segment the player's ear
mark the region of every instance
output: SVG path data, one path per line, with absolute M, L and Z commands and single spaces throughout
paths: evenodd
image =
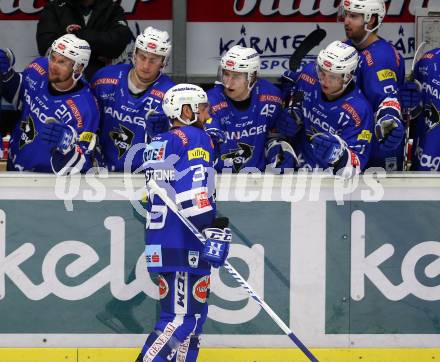
M 378 16 L 375 14 L 373 14 L 370 19 L 368 23 L 368 29 L 374 29 L 378 24 Z
M 80 65 L 76 70 L 74 67 L 73 74 L 74 72 L 74 77 L 75 79 L 79 79 L 82 74 L 84 69 L 84 65 Z
M 182 107 L 182 111 L 181 116 L 182 119 L 191 119 L 192 117 L 192 110 L 190 106 L 186 104 L 185 103 Z

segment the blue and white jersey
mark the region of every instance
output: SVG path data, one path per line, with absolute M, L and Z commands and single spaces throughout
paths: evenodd
M 414 78 L 420 82 L 421 86 L 422 99 L 424 110 L 418 119 L 416 124 L 418 137 L 415 144 L 415 154 L 413 158 L 413 169 L 423 171 L 440 171 L 440 80 L 440 48 L 436 48 L 426 53 L 416 64 L 414 71 Z
M 215 172 L 213 168 L 214 146 L 209 135 L 205 131 L 194 126 L 185 126 L 176 128 L 152 138 L 151 142 L 146 147 L 144 154 L 147 184 L 152 177 L 162 187 L 166 189 L 169 197 L 173 199 L 186 217 L 201 231 L 206 228 L 211 226 L 215 216 L 216 208 L 214 196 L 215 186 Z M 148 212 L 146 230 L 146 254 L 148 270 L 152 272 L 168 272 L 183 271 L 195 274 L 205 274 L 210 272 L 210 265 L 201 259 L 202 244 L 171 210 L 164 203 L 158 195 L 149 195 L 147 206 Z
M 139 97 L 132 96 L 128 88 L 128 75 L 133 66 L 127 64 L 121 64 L 104 67 L 94 75 L 91 84 L 100 106 L 101 114 L 101 120 L 98 134 L 100 154 L 98 161 L 102 167 L 106 167 L 111 171 L 124 171 L 124 163 L 131 146 L 146 143 L 146 115 L 149 110 L 154 110 L 158 113 L 163 113 L 162 102 L 165 92 L 175 84 L 167 75 L 161 74 L 153 84 Z M 142 165 L 142 153 L 141 148 L 132 154 L 129 165 L 129 170 L 134 171 Z
M 265 158 L 265 146 L 271 131 L 274 130 L 280 117 L 285 117 L 282 107 L 281 91 L 268 81 L 259 78 L 251 92 L 251 99 L 250 106 L 245 110 L 238 110 L 225 94 L 223 85 L 218 84 L 207 92 L 209 102 L 211 106 L 210 113 L 213 118 L 204 125 L 208 133 L 222 131 L 227 139 L 220 146 L 217 162 L 215 166 L 218 171 L 228 168 L 236 173 L 245 168 L 254 168 L 264 171 L 266 165 Z
M 315 133 L 330 133 L 338 136 L 347 144 L 350 155 L 347 166 L 358 167 L 362 170 L 366 167 L 371 148 L 373 117 L 371 106 L 357 86 L 351 91 L 332 101 L 328 101 L 324 98 L 314 64 L 307 64 L 298 79 L 297 89 L 305 94 L 302 104 L 302 111 L 303 127 L 298 136 L 298 142 L 295 147 L 300 163 L 299 168 L 310 170 L 317 169 L 327 169 L 329 165 L 321 163 L 315 156 L 310 140 Z
M 22 110 L 20 120 L 15 127 L 11 135 L 8 165 L 8 170 L 21 171 L 52 172 L 51 159 L 51 146 L 41 140 L 39 135 L 47 120 L 51 118 L 72 126 L 77 132 L 80 138 L 78 153 L 85 155 L 86 161 L 81 171 L 85 171 L 92 166 L 91 162 L 93 147 L 99 122 L 99 111 L 97 103 L 88 84 L 84 82 L 80 90 L 58 95 L 51 94 L 49 89 L 48 72 L 48 60 L 45 56 L 34 60 L 21 74 L 21 81 L 14 102 Z
M 393 45 L 381 38 L 359 52 L 360 59 L 356 74 L 356 83 L 372 106 L 376 120 L 381 118 L 385 114 L 389 114 L 401 120 L 401 108 L 399 98 L 399 89 L 403 85 L 405 78 L 405 63 L 400 53 L 395 49 Z M 403 165 L 403 156 L 404 140 L 396 150 L 385 152 L 379 148 L 379 143 L 374 135 L 372 148 L 369 161 L 367 167 L 382 167 L 389 171 L 397 170 L 401 170 Z

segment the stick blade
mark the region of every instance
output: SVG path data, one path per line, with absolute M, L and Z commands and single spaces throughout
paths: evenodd
M 296 71 L 299 67 L 302 61 L 307 54 L 325 38 L 327 34 L 325 29 L 319 28 L 319 26 L 309 34 L 305 38 L 300 45 L 294 52 L 291 56 L 289 60 L 289 69 L 292 71 Z

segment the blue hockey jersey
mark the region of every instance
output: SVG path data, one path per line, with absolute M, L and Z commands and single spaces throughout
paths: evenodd
M 147 184 L 151 177 L 162 187 L 166 189 L 168 194 L 181 209 L 184 215 L 189 218 L 200 231 L 211 226 L 215 216 L 216 207 L 214 198 L 215 172 L 213 168 L 214 146 L 209 136 L 205 131 L 194 126 L 185 126 L 176 128 L 152 138 L 151 142 L 146 146 L 144 158 L 145 162 Z M 207 274 L 210 270 L 210 265 L 199 258 L 202 248 L 202 244 L 180 220 L 164 203 L 159 196 L 150 194 L 147 206 L 148 213 L 146 231 L 146 254 L 148 270 L 152 272 L 161 272 L 184 271 L 199 274 Z
M 421 115 L 417 120 L 417 133 L 418 137 L 415 146 L 415 157 L 413 157 L 413 169 L 423 171 L 440 171 L 440 113 L 440 47 L 425 53 L 421 59 L 416 63 L 414 71 L 414 78 L 420 82 L 421 86 L 422 99 L 424 110 Z
M 359 52 L 360 59 L 356 74 L 356 83 L 372 106 L 376 118 L 381 114 L 389 113 L 401 119 L 399 96 L 399 89 L 403 85 L 405 78 L 405 64 L 402 57 L 392 44 L 381 38 Z M 396 150 L 390 151 L 384 151 L 379 148 L 379 142 L 373 134 L 373 142 L 369 161 L 367 167 L 383 167 L 388 171 L 401 170 L 403 166 L 403 156 L 404 140 Z
M 60 95 L 52 95 L 49 90 L 48 73 L 48 58 L 41 57 L 34 60 L 21 74 L 21 81 L 18 91 L 18 107 L 22 110 L 20 119 L 11 134 L 8 170 L 21 171 L 52 172 L 51 159 L 51 146 L 41 140 L 39 133 L 49 117 L 74 127 L 80 138 L 80 153 L 85 154 L 86 160 L 82 172 L 91 166 L 91 154 L 99 121 L 99 111 L 96 100 L 92 93 L 88 84 L 84 82 L 80 90 Z
M 111 171 L 124 171 L 124 163 L 131 147 L 145 143 L 146 113 L 150 110 L 154 110 L 158 113 L 163 113 L 162 102 L 165 92 L 175 84 L 167 75 L 161 74 L 145 93 L 137 98 L 130 93 L 128 87 L 128 74 L 132 66 L 128 64 L 120 64 L 101 68 L 94 76 L 92 80 L 92 87 L 100 105 L 101 113 L 101 119 L 99 133 L 99 147 L 101 155 L 99 159 L 101 166 L 106 167 Z M 142 158 L 143 146 L 129 158 L 129 170 L 134 171 L 142 165 Z
M 354 167 L 358 167 L 362 170 L 366 167 L 371 147 L 372 136 L 373 116 L 371 106 L 357 86 L 351 91 L 332 101 L 327 101 L 323 96 L 314 64 L 307 64 L 298 79 L 297 90 L 305 93 L 301 108 L 304 125 L 298 136 L 298 142 L 295 147 L 300 163 L 299 167 L 309 170 L 317 168 L 327 169 L 329 165 L 323 164 L 315 157 L 313 149 L 309 140 L 316 133 L 330 133 L 339 136 L 347 145 L 350 152 L 349 163 Z
M 279 89 L 266 80 L 259 79 L 251 91 L 251 102 L 249 108 L 245 110 L 238 110 L 224 93 L 222 84 L 218 84 L 207 92 L 208 98 L 211 105 L 210 112 L 212 119 L 207 122 L 205 126 L 208 133 L 220 131 L 224 133 L 226 140 L 220 144 L 219 153 L 215 167 L 219 172 L 226 168 L 236 173 L 245 168 L 254 168 L 264 171 L 266 165 L 265 158 L 265 146 L 271 131 L 275 129 L 280 117 L 287 117 L 283 111 L 281 93 Z

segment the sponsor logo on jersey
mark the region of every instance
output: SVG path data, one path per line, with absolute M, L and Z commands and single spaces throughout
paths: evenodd
M 302 72 L 299 79 L 303 80 L 308 83 L 312 85 L 315 85 L 317 81 L 318 80 L 314 78 L 307 74 L 303 73 Z
M 197 268 L 198 267 L 199 257 L 199 253 L 198 251 L 194 251 L 190 250 L 189 252 L 188 250 L 188 262 L 189 266 L 193 268 Z
M 372 133 L 368 130 L 362 130 L 362 132 L 357 136 L 357 140 L 360 141 L 364 140 L 370 143 L 372 138 Z
M 280 104 L 282 104 L 282 100 L 281 97 L 273 95 L 267 94 L 261 94 L 259 97 L 259 101 L 262 102 L 272 102 Z
M 19 143 L 19 148 L 20 150 L 25 146 L 33 142 L 38 134 L 37 130 L 36 132 L 35 124 L 32 117 L 30 115 L 27 119 L 22 121 L 20 125 L 20 128 L 22 132 Z
M 372 55 L 369 50 L 365 50 L 362 52 L 365 56 L 365 58 L 367 62 L 367 64 L 370 68 L 374 63 L 374 61 Z
M 211 161 L 210 160 L 210 153 L 204 149 L 200 147 L 199 147 L 189 150 L 188 151 L 188 160 L 197 159 L 201 158 L 202 159 L 207 162 Z
M 82 141 L 90 143 L 95 140 L 95 134 L 92 132 L 82 132 L 80 135 L 80 136 L 79 140 Z
M 167 343 L 170 339 L 177 328 L 173 323 L 169 322 L 164 329 L 163 333 L 157 336 L 156 340 L 152 343 L 148 350 L 145 352 L 145 356 L 143 357 L 142 362 L 152 362 L 162 349 Z M 174 355 L 176 350 L 174 348 L 171 353 L 172 357 Z M 171 361 L 173 357 L 168 360 Z
M 146 245 L 145 249 L 146 261 L 148 267 L 162 267 L 162 256 L 161 245 Z
M 163 276 L 159 274 L 158 278 L 159 294 L 159 299 L 164 299 L 167 295 L 169 291 L 169 287 L 167 282 L 165 278 Z
M 209 293 L 210 285 L 210 277 L 211 276 L 207 275 L 202 277 L 194 284 L 192 291 L 193 296 L 197 301 L 201 303 L 205 303 L 207 299 Z
M 424 154 L 424 150 L 420 147 L 417 147 L 416 153 L 419 160 L 420 166 L 424 167 L 429 168 L 434 171 L 438 171 L 440 170 L 439 165 L 440 167 L 440 156 L 436 156 L 425 153 Z
M 262 125 L 260 125 L 255 127 L 251 127 L 248 129 L 233 131 L 229 132 L 229 131 L 226 132 L 226 136 L 228 140 L 239 140 L 243 138 L 257 135 L 261 134 L 266 133 L 266 124 Z
M 249 146 L 251 145 L 241 142 L 237 142 L 238 148 L 231 151 L 227 153 L 221 155 L 221 160 L 225 161 L 225 166 L 232 166 L 235 173 L 239 172 L 244 165 L 252 158 L 253 154 L 254 146 Z
M 109 132 L 109 137 L 113 142 L 118 151 L 118 159 L 120 159 L 131 146 L 134 138 L 134 132 L 120 124 L 118 128 L 115 127 L 112 131 Z
M 358 167 L 360 164 L 359 158 L 358 157 L 354 152 L 350 151 L 351 163 L 352 166 L 354 167 Z
M 380 104 L 379 109 L 386 108 L 388 107 L 393 108 L 399 111 L 400 113 L 401 107 L 401 106 L 397 99 L 386 99 Z
M 164 92 L 156 89 L 154 89 L 151 91 L 151 95 L 158 97 L 158 98 L 163 99 L 165 94 Z
M 186 273 L 184 272 L 176 272 L 175 287 L 175 313 L 185 311 L 186 313 L 187 301 L 187 280 L 188 278 Z
M 170 132 L 176 135 L 176 136 L 180 138 L 183 144 L 183 145 L 187 145 L 189 142 L 188 138 L 184 132 L 182 130 L 178 129 L 175 129 Z
M 40 65 L 39 64 L 34 62 L 29 65 L 28 68 L 33 69 L 38 72 L 41 76 L 44 76 L 46 73 L 45 69 Z
M 390 79 L 394 79 L 397 83 L 397 76 L 395 72 L 389 69 L 384 69 L 377 72 L 377 76 L 379 80 L 380 81 L 384 81 Z
M 72 99 L 68 99 L 66 102 L 66 103 L 72 111 L 73 115 L 77 122 L 77 128 L 82 128 L 84 125 L 83 119 L 79 110 L 76 104 Z
M 202 192 L 195 194 L 195 196 L 196 204 L 199 209 L 210 206 L 210 203 L 209 198 L 207 192 Z
M 126 114 L 125 113 L 111 107 L 104 107 L 104 113 L 110 115 L 110 117 L 121 122 L 125 122 L 143 127 L 145 129 L 146 126 L 144 117 L 137 116 L 133 116 Z
M 148 162 L 160 162 L 164 161 L 166 149 L 167 141 L 154 141 L 147 144 L 144 154 L 144 160 Z
M 355 122 L 355 126 L 358 127 L 361 125 L 361 118 L 353 106 L 348 103 L 344 103 L 341 108 L 348 112 L 354 121 Z
M 319 126 L 319 129 L 315 127 L 311 126 L 313 134 L 318 133 L 324 131 L 329 132 L 332 134 L 337 134 L 337 133 L 336 129 L 329 124 L 329 123 L 322 119 L 312 111 L 306 111 L 306 116 L 314 126 Z
M 433 87 L 431 84 L 423 82 L 422 85 L 422 91 L 428 93 L 433 97 L 437 99 L 440 99 L 439 88 L 437 87 Z
M 226 101 L 223 101 L 219 103 L 211 106 L 211 111 L 213 112 L 217 112 L 221 110 L 222 109 L 228 108 L 228 105 Z
M 93 89 L 94 88 L 99 85 L 107 85 L 109 84 L 114 85 L 118 85 L 119 83 L 119 79 L 115 78 L 111 78 L 105 77 L 107 78 L 100 78 L 95 81 L 93 85 Z
M 427 53 L 423 55 L 421 59 L 430 59 L 434 58 L 434 54 L 432 53 Z

